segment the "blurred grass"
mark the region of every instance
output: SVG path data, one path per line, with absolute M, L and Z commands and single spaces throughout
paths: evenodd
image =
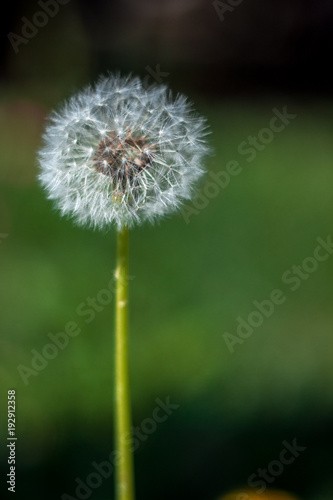
M 267 421 L 304 418 L 303 423 L 333 411 L 332 258 L 320 264 L 318 270 L 293 293 L 280 280 L 284 272 L 313 254 L 318 235 L 324 238 L 332 232 L 333 134 L 333 104 L 326 102 L 313 103 L 287 102 L 279 95 L 256 103 L 240 102 L 199 103 L 199 109 L 206 114 L 213 133 L 211 139 L 216 154 L 209 161 L 208 169 L 218 172 L 231 160 L 238 160 L 243 171 L 186 225 L 180 213 L 153 227 L 146 226 L 131 231 L 131 362 L 134 419 L 138 422 L 151 414 L 155 398 L 168 395 L 185 409 L 195 408 L 194 419 L 207 419 L 218 427 L 220 420 L 236 429 L 264 415 Z M 0 119 L 1 211 L 0 233 L 9 234 L 0 244 L 1 305 L 1 384 L 5 390 L 15 387 L 20 411 L 20 431 L 22 445 L 36 444 L 36 456 L 58 439 L 66 426 L 75 423 L 75 428 L 93 432 L 96 427 L 107 428 L 112 417 L 113 301 L 88 325 L 76 312 L 78 305 L 105 288 L 112 277 L 115 255 L 115 231 L 103 234 L 74 227 L 71 222 L 60 218 L 37 184 L 35 154 L 39 144 L 45 112 L 56 93 L 51 87 L 48 99 L 39 101 L 21 91 L 19 98 L 12 95 L 1 103 Z M 236 333 L 236 317 L 245 317 L 254 309 L 252 302 L 266 299 L 274 288 L 281 288 L 287 296 L 286 301 L 231 355 L 222 336 L 225 332 Z M 16 369 L 19 364 L 31 366 L 31 349 L 41 350 L 49 340 L 46 334 L 62 331 L 69 320 L 76 321 L 82 331 L 37 377 L 30 377 L 28 386 L 24 385 Z M 250 163 L 236 151 L 239 143 L 268 125 L 274 107 L 281 109 L 285 105 L 298 116 Z
M 227 386 L 228 372 L 240 367 L 245 359 L 255 364 L 259 357 L 264 361 L 263 352 L 275 357 L 278 348 L 284 359 L 279 359 L 285 369 L 293 345 L 309 353 L 297 369 L 313 370 L 315 361 L 304 345 L 313 344 L 326 359 L 333 345 L 329 338 L 331 316 L 329 311 L 332 267 L 330 260 L 320 264 L 318 269 L 253 335 L 232 357 L 226 348 L 222 334 L 226 331 L 235 332 L 237 315 L 245 317 L 253 309 L 252 301 L 267 298 L 272 289 L 286 287 L 281 282 L 282 273 L 312 254 L 316 244 L 316 237 L 330 235 L 332 200 L 331 193 L 333 149 L 326 109 L 297 109 L 298 118 L 282 132 L 248 165 L 237 151 L 238 144 L 250 134 L 256 134 L 269 120 L 271 113 L 267 106 L 252 108 L 235 106 L 206 111 L 213 131 L 212 140 L 216 154 L 210 161 L 209 170 L 220 171 L 230 159 L 237 159 L 244 170 L 197 215 L 192 215 L 188 226 L 179 214 L 152 228 L 147 226 L 133 231 L 131 244 L 132 300 L 132 371 L 141 375 L 134 380 L 138 402 L 149 387 L 154 390 L 163 382 L 187 394 L 220 377 Z M 95 382 L 105 375 L 108 380 L 110 353 L 104 347 L 112 335 L 113 306 L 97 315 L 92 325 L 86 325 L 76 314 L 76 307 L 89 296 L 93 297 L 111 280 L 114 257 L 114 233 L 101 234 L 72 227 L 71 222 L 60 219 L 36 183 L 35 149 L 38 145 L 41 121 L 39 115 L 31 122 L 31 112 L 38 105 L 9 103 L 6 109 L 7 116 L 16 105 L 17 115 L 6 130 L 3 118 L 2 127 L 6 133 L 1 146 L 2 182 L 2 201 L 5 217 L 0 231 L 9 235 L 1 244 L 1 269 L 4 311 L 2 317 L 6 339 L 10 346 L 24 346 L 25 359 L 29 359 L 29 347 L 42 347 L 48 332 L 61 331 L 70 319 L 77 320 L 83 329 L 82 334 L 47 369 L 39 378 L 49 382 L 48 371 L 58 370 L 55 365 L 62 363 L 69 368 L 75 359 L 79 374 L 88 361 L 84 355 L 84 347 L 89 346 L 90 363 L 102 354 L 102 370 L 90 373 Z M 19 359 L 8 359 L 8 379 L 14 384 L 17 377 L 14 369 Z M 320 325 L 322 337 L 314 334 L 315 324 Z M 43 380 L 35 380 L 30 390 L 36 390 Z M 325 364 L 321 362 L 317 369 L 323 371 Z M 281 352 L 287 344 L 289 352 Z M 277 384 L 281 374 L 275 373 Z M 79 376 L 74 384 L 83 382 Z M 158 371 L 159 377 L 151 376 Z

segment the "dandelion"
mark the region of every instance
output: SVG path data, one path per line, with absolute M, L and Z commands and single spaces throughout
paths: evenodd
M 204 137 L 207 133 L 205 120 L 193 113 L 191 105 L 182 94 L 173 99 L 167 87 L 154 85 L 146 89 L 138 78 L 117 76 L 103 77 L 94 88 L 89 87 L 70 99 L 61 110 L 52 114 L 44 136 L 44 145 L 39 153 L 40 171 L 40 182 L 63 215 L 72 216 L 77 224 L 103 228 L 115 224 L 120 229 L 156 219 L 177 209 L 183 201 L 191 198 L 194 184 L 203 173 L 203 160 L 209 151 Z
M 131 420 L 128 365 L 128 229 L 137 224 L 154 221 L 164 215 L 172 213 L 186 200 L 190 199 L 196 182 L 204 172 L 203 162 L 209 151 L 205 138 L 207 131 L 205 120 L 194 113 L 192 106 L 183 95 L 179 95 L 174 98 L 166 86 L 153 85 L 147 88 L 141 82 L 139 78 L 113 75 L 101 78 L 94 87 L 89 87 L 71 98 L 59 111 L 51 114 L 44 136 L 44 143 L 38 155 L 40 166 L 39 180 L 46 191 L 49 199 L 53 200 L 63 215 L 71 217 L 77 224 L 103 229 L 113 226 L 117 227 L 117 245 L 115 335 L 115 438 L 117 454 L 116 483 L 116 500 L 134 500 L 133 464 L 131 443 L 128 437 L 131 433 Z

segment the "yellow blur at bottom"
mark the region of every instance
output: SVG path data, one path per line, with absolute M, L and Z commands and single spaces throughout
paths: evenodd
M 236 490 L 225 495 L 219 498 L 218 500 L 300 500 L 299 498 L 286 492 L 277 490 L 268 490 L 260 494 L 254 492 L 250 490 L 244 489 L 242 490 Z

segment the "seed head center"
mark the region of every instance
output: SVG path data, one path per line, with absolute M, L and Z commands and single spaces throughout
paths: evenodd
M 148 141 L 144 136 L 136 137 L 128 130 L 125 138 L 120 139 L 114 131 L 110 132 L 106 137 L 102 139 L 96 151 L 94 158 L 94 168 L 99 172 L 111 178 L 115 185 L 125 190 L 127 185 L 135 183 L 135 179 L 145 167 L 151 163 L 151 155 L 148 150 Z

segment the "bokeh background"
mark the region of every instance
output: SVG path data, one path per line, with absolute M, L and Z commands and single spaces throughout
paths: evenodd
M 1 437 L 7 436 L 6 411 L 7 389 L 16 389 L 17 414 L 17 497 L 33 500 L 83 498 L 102 500 L 113 498 L 113 474 L 87 496 L 76 496 L 77 478 L 85 482 L 94 470 L 92 463 L 106 461 L 113 449 L 112 425 L 113 421 L 113 300 L 102 308 L 88 325 L 76 308 L 105 289 L 112 278 L 115 255 L 115 232 L 99 233 L 74 227 L 70 221 L 61 219 L 36 182 L 37 169 L 36 156 L 48 111 L 102 73 L 115 70 L 140 75 L 147 83 L 160 82 L 188 95 L 211 125 L 210 141 L 215 151 L 207 165 L 210 172 L 225 171 L 229 161 L 238 161 L 241 171 L 191 214 L 188 225 L 181 211 L 154 227 L 146 226 L 131 231 L 131 370 L 134 426 L 147 428 L 158 398 L 180 406 L 150 434 L 144 433 L 135 454 L 137 499 L 214 500 L 234 488 L 246 488 L 250 476 L 277 460 L 286 440 L 307 448 L 271 482 L 271 486 L 292 492 L 304 500 L 332 500 L 333 490 L 332 467 L 333 433 L 333 366 L 332 255 L 300 281 L 295 292 L 282 279 L 283 274 L 312 256 L 319 237 L 325 239 L 332 234 L 333 144 L 333 112 L 331 63 L 333 34 L 333 2 L 329 0 L 234 0 L 214 2 L 202 0 L 44 1 L 7 2 L 8 14 L 1 19 L 4 42 L 1 47 L 0 128 L 0 157 L 1 401 Z M 76 321 L 82 331 L 45 368 L 24 382 L 17 368 L 20 364 L 31 368 L 32 348 L 40 352 L 50 340 L 47 334 L 62 332 L 69 321 Z M 231 353 L 225 341 L 225 333 L 236 334 L 238 316 L 245 320 L 255 309 L 253 302 L 268 299 L 273 289 L 281 289 L 287 299 Z M 261 130 L 269 126 L 275 108 L 282 111 L 284 107 L 297 117 L 258 149 L 252 162 L 238 147 L 251 136 L 268 137 Z M 8 470 L 6 441 L 2 439 L 0 471 L 4 488 Z M 198 188 L 202 194 L 207 184 L 208 176 Z

